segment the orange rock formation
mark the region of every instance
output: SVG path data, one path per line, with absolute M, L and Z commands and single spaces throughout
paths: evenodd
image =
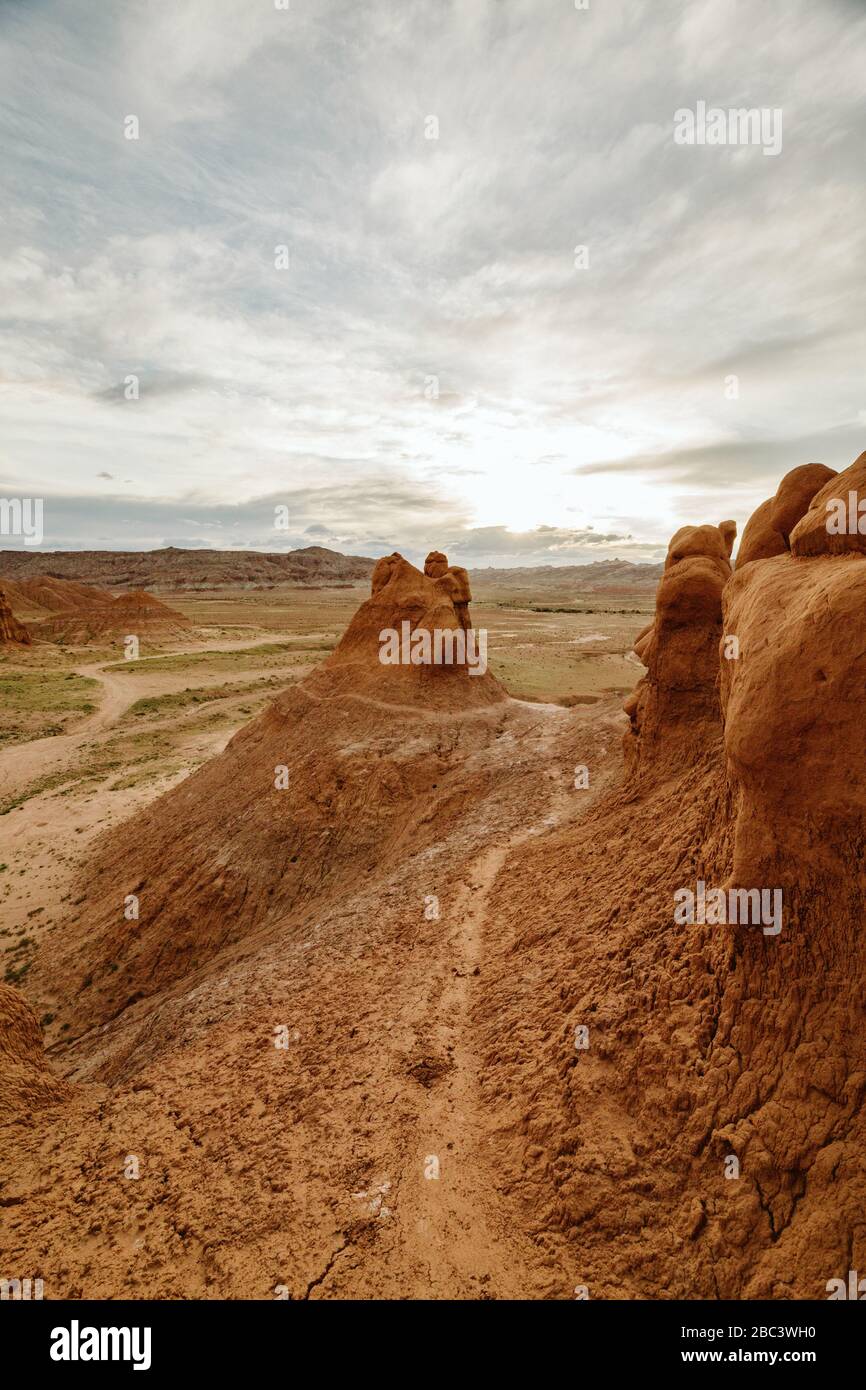
M 14 617 L 6 590 L 0 585 L 0 646 L 26 646 L 31 644 L 31 638 L 28 628 Z
M 808 510 L 815 495 L 836 476 L 834 471 L 819 463 L 810 463 L 791 470 L 782 480 L 774 496 L 763 503 L 753 514 L 745 528 L 737 556 L 737 568 L 758 559 L 771 558 L 789 551 L 791 547 L 791 533 Z
M 719 527 L 708 525 L 682 527 L 671 540 L 658 591 L 654 621 L 642 630 L 635 642 L 634 651 L 649 669 L 623 707 L 631 722 L 623 743 L 628 766 L 638 766 L 650 756 L 691 757 L 698 725 L 719 725 L 717 685 L 719 665 L 718 647 L 722 629 L 722 591 L 731 574 L 730 557 L 736 533 L 735 522 L 722 522 Z
M 58 612 L 39 626 L 39 635 L 51 640 L 69 644 L 85 644 L 127 635 L 164 639 L 187 634 L 190 624 L 187 618 L 158 599 L 142 590 L 136 590 L 123 593 L 107 602 L 91 603 Z

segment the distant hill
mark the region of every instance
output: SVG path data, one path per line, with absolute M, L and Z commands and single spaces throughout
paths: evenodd
M 471 573 L 473 589 L 477 591 L 506 587 L 517 590 L 524 589 L 551 591 L 575 590 L 584 593 L 615 595 L 643 591 L 654 594 L 663 569 L 662 564 L 635 564 L 623 559 L 597 561 L 582 565 L 555 566 L 551 565 L 509 568 L 472 568 Z
M 106 602 L 86 602 L 74 608 L 61 611 L 34 629 L 34 633 L 40 638 L 68 645 L 82 645 L 106 640 L 118 634 L 132 633 L 151 638 L 185 637 L 190 626 L 188 619 L 145 591 L 128 590 Z
M 323 547 L 314 546 L 282 553 L 170 548 L 141 552 L 97 551 L 36 552 L 27 550 L 0 550 L 0 579 L 21 583 L 39 576 L 100 586 L 114 591 L 143 588 L 153 592 L 176 592 L 244 587 L 254 589 L 289 584 L 311 587 L 347 586 L 368 581 L 376 561 L 370 557 L 344 555 Z M 615 558 L 581 565 L 470 569 L 472 587 L 477 591 L 504 589 L 540 591 L 546 594 L 573 591 L 611 596 L 639 593 L 654 594 L 662 569 L 661 564 L 636 564 Z
M 63 580 L 41 574 L 36 577 L 19 581 L 6 578 L 2 582 L 12 608 L 18 618 L 41 618 L 46 615 L 103 605 L 112 601 L 113 595 L 106 589 L 84 585 L 72 580 Z
M 170 548 L 141 552 L 97 551 L 38 552 L 21 550 L 0 550 L 0 577 L 22 582 L 38 575 L 113 588 L 179 591 L 232 587 L 267 587 L 289 583 L 326 587 L 368 580 L 376 561 L 368 557 L 348 556 L 316 546 L 281 553 Z

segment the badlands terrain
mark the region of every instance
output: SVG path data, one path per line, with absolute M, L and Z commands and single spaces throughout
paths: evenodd
M 748 523 L 693 517 L 673 536 L 664 569 L 472 575 L 471 623 L 488 633 L 489 669 L 381 664 L 378 633 L 406 621 L 421 631 L 463 627 L 465 574 L 440 557 L 329 558 L 286 579 L 176 559 L 86 558 L 69 574 L 58 556 L 0 556 L 0 912 L 0 1204 L 4 1263 L 21 1277 L 43 1278 L 46 1298 L 824 1298 L 828 1280 L 866 1267 L 863 1182 L 863 724 L 866 537 L 827 533 L 826 499 L 866 495 L 866 454 L 839 477 L 817 464 L 794 469 Z M 781 890 L 785 915 L 777 936 L 752 923 L 675 920 L 674 894 L 696 887 Z

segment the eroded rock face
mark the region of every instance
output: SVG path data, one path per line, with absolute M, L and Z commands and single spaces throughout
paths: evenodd
M 104 589 L 46 575 L 40 575 L 30 580 L 10 581 L 8 588 L 13 607 L 17 607 L 16 600 L 49 612 L 57 612 L 84 607 L 90 607 L 112 602 L 112 594 Z
M 783 882 L 796 886 L 801 896 L 819 882 L 851 884 L 860 856 L 852 847 L 866 843 L 866 785 L 857 772 L 863 761 L 863 693 L 866 688 L 866 648 L 863 641 L 866 607 L 866 534 L 828 529 L 833 499 L 841 499 L 856 521 L 859 499 L 866 498 L 866 452 L 845 472 L 830 475 L 790 534 L 791 553 L 739 569 L 724 593 L 725 631 L 738 636 L 740 655 L 736 661 L 722 662 L 721 692 L 728 774 L 739 795 L 733 876 L 738 882 Z
M 840 874 L 846 883 L 857 868 L 854 846 L 866 844 L 866 783 L 858 773 L 866 754 L 863 730 L 863 694 L 866 689 L 866 646 L 863 641 L 866 607 L 866 557 L 820 555 L 805 561 L 786 554 L 738 571 L 724 593 L 725 631 L 739 637 L 740 658 L 722 662 L 721 691 L 728 769 L 739 794 L 734 870 L 737 880 L 768 884 L 780 880 L 805 887 L 812 874 Z
M 336 650 L 310 678 L 317 689 L 320 682 L 331 691 L 338 686 L 384 700 L 404 703 L 419 699 L 436 704 L 439 700 L 484 704 L 504 700 L 505 692 L 480 659 L 481 638 L 472 632 L 469 608 L 471 594 L 467 570 L 448 564 L 445 554 L 434 551 L 428 555 L 423 573 L 398 553 L 378 559 L 372 576 L 370 597 L 356 612 Z M 398 662 L 382 662 L 386 633 L 398 633 L 403 641 L 404 623 L 409 625 L 409 633 L 444 634 L 458 634 L 461 642 L 474 644 L 469 659 Z
M 792 552 L 738 569 L 724 594 L 725 631 L 738 634 L 740 656 L 720 666 L 727 776 L 735 821 L 729 887 L 781 890 L 781 933 L 769 943 L 749 928 L 733 930 L 734 966 L 719 1015 L 719 1037 L 735 1046 L 745 1075 L 729 1094 L 717 1078 L 719 1144 L 730 1142 L 758 1183 L 773 1238 L 746 1292 L 758 1297 L 792 1279 L 821 1297 L 822 1278 L 843 1273 L 860 1219 L 864 1177 L 862 1105 L 866 1049 L 861 1004 L 866 986 L 862 925 L 866 906 L 866 786 L 861 772 L 866 754 L 862 709 L 866 677 L 866 555 L 823 553 L 825 510 L 819 499 L 792 534 Z M 756 1210 L 747 1221 L 751 1232 L 760 1231 L 761 1214 Z M 809 558 L 798 558 L 798 531 Z M 839 478 L 826 491 L 839 492 Z
M 724 559 L 701 527 L 674 537 L 654 620 L 635 645 L 649 669 L 631 704 L 633 725 L 625 746 L 649 774 L 629 781 L 575 831 L 528 847 L 503 881 L 494 911 L 513 911 L 524 920 L 520 980 L 502 964 L 496 1008 L 490 1010 L 489 1053 L 500 1097 L 519 1085 L 533 1097 L 524 1119 L 531 1157 L 549 1180 L 549 1226 L 579 1230 L 582 1275 L 599 1296 L 742 1298 L 825 1298 L 829 1280 L 864 1266 L 863 1222 L 866 962 L 862 926 L 866 909 L 866 795 L 862 698 L 866 683 L 866 559 L 857 540 L 827 540 L 825 497 L 788 530 L 802 499 L 780 487 L 791 549 L 744 564 L 724 583 Z M 752 921 L 680 921 L 671 915 L 675 894 L 699 883 L 782 894 L 780 932 L 768 935 Z M 527 1065 L 525 1046 L 503 1047 L 502 1036 L 531 1017 L 541 1037 L 554 1034 L 562 1009 L 596 1038 L 577 1064 L 556 1053 Z M 826 495 L 861 494 L 856 468 L 830 481 Z M 565 982 L 548 1013 L 534 973 Z M 719 660 L 717 636 L 737 638 L 739 655 Z M 713 686 L 719 670 L 719 711 Z
M 121 625 L 132 625 L 131 630 L 136 630 L 136 626 L 189 626 L 189 620 L 180 613 L 144 590 L 133 590 L 116 597 L 109 606 L 112 619 Z
M 53 1075 L 44 1059 L 42 1033 L 34 1013 L 18 990 L 0 983 L 0 1122 L 66 1098 L 71 1093 L 68 1084 Z
M 730 557 L 736 532 L 735 522 L 724 522 L 720 525 L 684 526 L 672 538 L 657 595 L 655 621 L 642 631 L 635 643 L 635 652 L 649 669 L 623 707 L 631 722 L 623 741 L 626 760 L 632 770 L 662 753 L 672 758 L 694 754 L 695 743 L 708 731 L 719 731 L 719 717 L 717 687 L 722 619 L 722 591 L 731 574 Z
M 445 588 L 454 606 L 458 621 L 463 629 L 468 631 L 472 626 L 469 610 L 471 595 L 468 572 L 462 567 L 450 566 L 438 582 Z
M 424 572 L 428 577 L 435 579 L 439 579 L 447 572 L 448 566 L 447 556 L 443 552 L 433 551 L 428 554 L 425 561 Z
M 31 646 L 31 637 L 28 629 L 14 617 L 7 594 L 4 589 L 0 586 L 0 646 Z
M 371 579 L 371 592 L 373 596 L 389 582 L 396 568 L 403 558 L 397 551 L 388 556 L 382 557 L 376 561 Z
M 795 556 L 802 557 L 821 555 L 844 555 L 852 553 L 866 553 L 866 451 L 847 470 L 831 477 L 813 497 L 808 511 L 797 524 L 791 533 L 791 551 Z M 863 508 L 862 519 L 860 513 L 861 503 Z
M 441 552 L 433 551 L 426 557 L 424 573 L 437 581 L 453 603 L 461 627 L 467 631 L 471 628 L 471 620 L 469 610 L 471 595 L 468 572 L 462 567 L 448 565 L 447 556 Z
M 80 644 L 129 634 L 162 638 L 185 636 L 190 626 L 189 620 L 179 612 L 143 590 L 135 590 L 123 594 L 104 603 L 91 604 L 58 612 L 39 627 L 40 636 L 63 643 Z
M 737 555 L 736 568 L 740 570 L 745 564 L 787 553 L 791 548 L 791 533 L 809 509 L 815 495 L 836 476 L 833 470 L 820 463 L 810 463 L 791 470 L 781 481 L 775 495 L 759 506 L 746 525 Z

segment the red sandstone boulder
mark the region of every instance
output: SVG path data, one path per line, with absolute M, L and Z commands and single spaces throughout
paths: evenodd
M 419 699 L 432 704 L 490 704 L 506 699 L 505 691 L 486 667 L 486 633 L 474 632 L 469 614 L 471 594 L 467 571 L 449 566 L 442 552 L 430 552 L 423 573 L 397 553 L 378 559 L 372 577 L 370 598 L 357 610 L 336 650 L 308 679 L 315 689 L 344 689 L 385 701 L 409 703 Z
M 705 729 L 719 729 L 717 687 L 720 639 L 722 631 L 722 591 L 731 574 L 730 556 L 736 532 L 735 522 L 724 522 L 719 526 L 682 527 L 672 538 L 657 594 L 655 620 L 640 633 L 634 649 L 649 669 L 623 707 L 631 722 L 624 739 L 625 758 L 633 769 L 662 750 L 677 758 L 691 756 Z
M 791 532 L 791 551 L 795 556 L 836 555 L 866 552 L 866 452 L 863 452 L 847 470 L 831 477 L 813 497 L 809 509 Z
M 833 470 L 820 463 L 810 463 L 791 470 L 782 480 L 775 495 L 760 505 L 746 524 L 737 557 L 736 569 L 748 563 L 786 553 L 791 547 L 791 533 L 808 510 L 816 494 L 836 476 Z

